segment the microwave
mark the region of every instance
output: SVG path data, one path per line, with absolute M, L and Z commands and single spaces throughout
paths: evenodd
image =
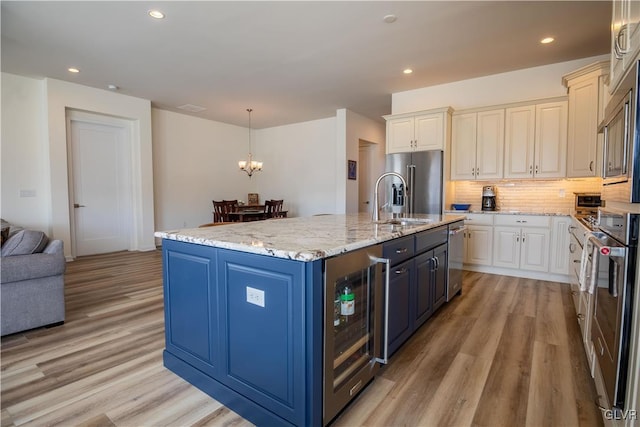
M 602 198 L 607 201 L 612 201 L 626 203 L 640 203 L 640 139 L 638 132 L 640 125 L 638 112 L 639 60 L 636 60 L 612 96 L 605 110 L 605 118 L 599 127 L 599 132 L 604 133 L 603 158 L 603 167 L 602 171 L 603 183 Z

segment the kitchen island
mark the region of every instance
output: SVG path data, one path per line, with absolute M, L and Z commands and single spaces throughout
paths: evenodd
M 325 323 L 324 267 L 326 260 L 377 244 L 401 241 L 464 219 L 458 215 L 418 215 L 423 222 L 412 222 L 405 225 L 372 222 L 367 214 L 349 214 L 280 219 L 204 228 L 157 232 L 155 236 L 163 238 L 163 261 L 166 347 L 163 356 L 166 367 L 254 423 L 260 425 L 323 425 L 323 331 Z

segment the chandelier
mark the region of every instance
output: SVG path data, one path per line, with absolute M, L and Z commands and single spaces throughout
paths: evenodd
M 245 110 L 249 113 L 249 148 L 248 161 L 242 160 L 238 162 L 239 168 L 242 171 L 246 172 L 250 178 L 255 171 L 261 171 L 263 163 L 252 159 L 251 146 L 251 115 L 252 109 Z

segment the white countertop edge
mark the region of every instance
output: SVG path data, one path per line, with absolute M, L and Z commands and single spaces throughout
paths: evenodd
M 507 210 L 503 211 L 483 211 L 479 210 L 461 211 L 447 210 L 444 214 L 457 214 L 461 215 L 470 214 L 498 215 L 519 215 L 542 216 L 571 216 L 573 212 L 568 212 L 564 213 L 560 212 L 543 212 L 521 211 L 515 210 L 511 211 Z

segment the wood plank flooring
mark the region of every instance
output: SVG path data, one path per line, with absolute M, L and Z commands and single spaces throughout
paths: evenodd
M 568 285 L 466 272 L 463 294 L 441 309 L 391 358 L 391 364 L 382 369 L 380 374 L 332 424 L 339 426 L 602 426 L 600 414 L 594 403 L 596 392 L 589 374 L 569 291 Z M 42 328 L 2 338 L 0 353 L 0 398 L 1 426 L 44 425 L 79 426 L 250 426 L 249 422 L 164 368 L 161 355 L 164 344 L 163 306 L 160 251 L 141 253 L 119 253 L 83 258 L 68 264 L 66 276 L 66 321 L 64 325 L 48 329 Z

